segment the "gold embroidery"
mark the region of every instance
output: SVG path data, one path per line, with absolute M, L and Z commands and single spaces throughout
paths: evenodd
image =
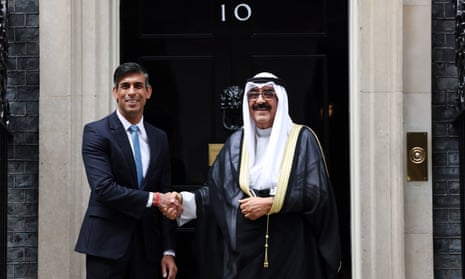
M 276 193 L 273 199 L 272 207 L 267 214 L 267 222 L 265 238 L 265 248 L 264 269 L 269 267 L 268 257 L 269 239 L 269 222 L 270 214 L 278 213 L 282 208 L 285 198 L 290 175 L 298 137 L 300 130 L 303 126 L 294 124 L 291 129 L 286 146 L 281 167 L 276 189 Z M 242 144 L 242 151 L 240 167 L 239 184 L 242 191 L 250 197 L 256 195 L 250 190 L 249 183 L 249 159 L 247 151 L 245 147 L 245 140 Z
M 275 197 L 274 197 L 272 206 L 268 214 L 278 213 L 281 209 L 283 205 L 286 194 L 294 156 L 298 137 L 300 130 L 303 126 L 301 125 L 294 125 L 290 132 L 283 159 L 281 166 L 280 174 L 278 180 Z

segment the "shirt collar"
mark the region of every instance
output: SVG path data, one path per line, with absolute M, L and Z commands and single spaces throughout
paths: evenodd
M 143 123 L 143 115 L 139 123 L 135 124 L 130 123 L 117 109 L 116 112 L 118 118 L 121 122 L 125 130 L 128 131 L 129 127 L 133 125 L 136 125 L 139 129 L 140 130 L 142 135 L 145 135 L 145 129 Z

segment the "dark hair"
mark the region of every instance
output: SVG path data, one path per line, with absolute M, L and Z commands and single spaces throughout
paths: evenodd
M 150 85 L 149 80 L 149 75 L 145 68 L 142 66 L 136 63 L 132 62 L 128 62 L 119 65 L 114 72 L 113 79 L 114 87 L 118 89 L 118 84 L 120 79 L 124 76 L 130 73 L 140 73 L 144 74 L 145 78 L 145 85 L 147 89 Z

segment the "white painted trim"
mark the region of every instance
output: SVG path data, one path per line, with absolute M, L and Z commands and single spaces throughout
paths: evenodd
M 88 199 L 89 190 L 83 167 L 81 156 L 82 129 L 84 124 L 111 112 L 115 106 L 111 92 L 113 71 L 119 60 L 119 0 L 102 0 L 96 1 L 74 0 L 51 0 L 41 2 L 39 13 L 40 27 L 40 71 L 39 146 L 39 234 L 38 247 L 39 251 L 38 278 L 85 278 L 84 267 L 84 256 L 74 252 L 74 246 Z
M 350 167 L 351 219 L 351 243 L 352 251 L 351 256 L 352 274 L 352 278 L 361 278 L 362 274 L 362 258 L 360 238 L 362 228 L 359 216 L 361 216 L 361 206 L 362 201 L 360 195 L 360 175 L 361 171 L 360 160 L 360 149 L 361 141 L 359 137 L 361 128 L 359 124 L 360 114 L 361 110 L 360 105 L 360 95 L 357 93 L 360 92 L 360 67 L 358 63 L 361 57 L 359 45 L 360 43 L 359 1 L 349 1 L 349 89 L 349 93 L 350 141 Z

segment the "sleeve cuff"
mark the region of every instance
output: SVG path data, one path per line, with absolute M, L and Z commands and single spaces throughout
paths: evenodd
M 175 257 L 176 256 L 174 250 L 167 250 L 163 252 L 164 257 L 165 256 L 167 255 Z
M 153 197 L 153 193 L 151 192 L 149 192 L 149 196 L 146 206 L 148 208 L 152 206 Z
M 181 226 L 190 221 L 197 218 L 196 213 L 197 208 L 196 207 L 195 195 L 193 193 L 189 192 L 181 192 L 181 194 L 183 198 L 183 211 L 181 215 L 176 219 L 178 226 Z

